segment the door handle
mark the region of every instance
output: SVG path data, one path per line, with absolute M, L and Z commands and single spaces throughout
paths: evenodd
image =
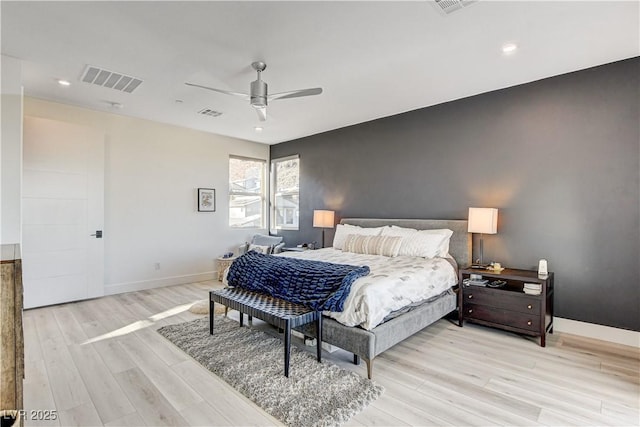
M 103 233 L 102 230 L 97 230 L 95 234 L 90 234 L 90 236 L 93 236 L 97 238 L 101 238 L 103 237 L 102 234 Z

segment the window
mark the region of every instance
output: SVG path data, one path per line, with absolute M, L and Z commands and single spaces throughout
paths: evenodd
M 229 160 L 229 226 L 239 228 L 265 228 L 265 173 L 266 161 L 257 159 L 237 157 L 232 156 Z
M 271 203 L 272 207 L 271 223 L 272 229 L 298 230 L 299 218 L 299 155 L 273 160 L 271 165 L 272 179 Z

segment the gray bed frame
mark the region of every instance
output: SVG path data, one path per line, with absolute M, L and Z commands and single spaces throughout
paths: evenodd
M 341 348 L 354 354 L 354 363 L 358 363 L 358 358 L 362 358 L 366 362 L 368 378 L 372 378 L 373 361 L 376 356 L 453 311 L 457 308 L 456 295 L 452 292 L 448 292 L 437 299 L 419 306 L 412 310 L 377 326 L 371 330 L 366 330 L 359 327 L 348 327 L 327 316 L 323 317 L 322 341 Z M 341 224 L 358 225 L 362 227 L 378 227 L 388 225 L 394 225 L 422 230 L 447 228 L 453 231 L 449 251 L 460 267 L 465 266 L 471 263 L 471 237 L 467 230 L 467 220 L 396 219 L 380 219 L 346 218 L 341 220 Z M 303 328 L 305 335 L 315 336 L 315 328 Z

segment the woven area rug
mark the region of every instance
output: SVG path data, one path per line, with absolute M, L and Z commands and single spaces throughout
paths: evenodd
M 370 380 L 325 361 L 318 363 L 314 355 L 292 346 L 289 378 L 284 377 L 283 341 L 264 332 L 246 327 L 240 328 L 238 322 L 222 316 L 216 316 L 213 336 L 209 334 L 209 320 L 205 318 L 160 328 L 158 332 L 273 416 L 289 426 L 326 426 L 339 425 L 347 421 L 382 394 L 384 388 Z

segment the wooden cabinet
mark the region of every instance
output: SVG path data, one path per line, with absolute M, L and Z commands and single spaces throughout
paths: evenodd
M 459 269 L 459 280 L 460 286 L 458 296 L 459 318 L 459 325 L 463 326 L 465 320 L 518 333 L 540 337 L 540 345 L 545 347 L 546 332 L 553 333 L 553 290 L 554 274 L 550 273 L 546 278 L 540 278 L 536 271 L 512 269 L 504 269 L 501 273 L 468 268 Z M 483 279 L 491 283 L 499 280 L 505 283 L 498 287 L 480 286 L 466 283 L 471 275 L 481 275 Z M 525 284 L 540 285 L 540 295 L 528 294 L 524 292 Z
M 23 410 L 24 347 L 22 318 L 23 300 L 22 273 L 19 245 L 0 245 L 1 256 L 0 263 L 1 270 L 0 291 L 0 410 Z

